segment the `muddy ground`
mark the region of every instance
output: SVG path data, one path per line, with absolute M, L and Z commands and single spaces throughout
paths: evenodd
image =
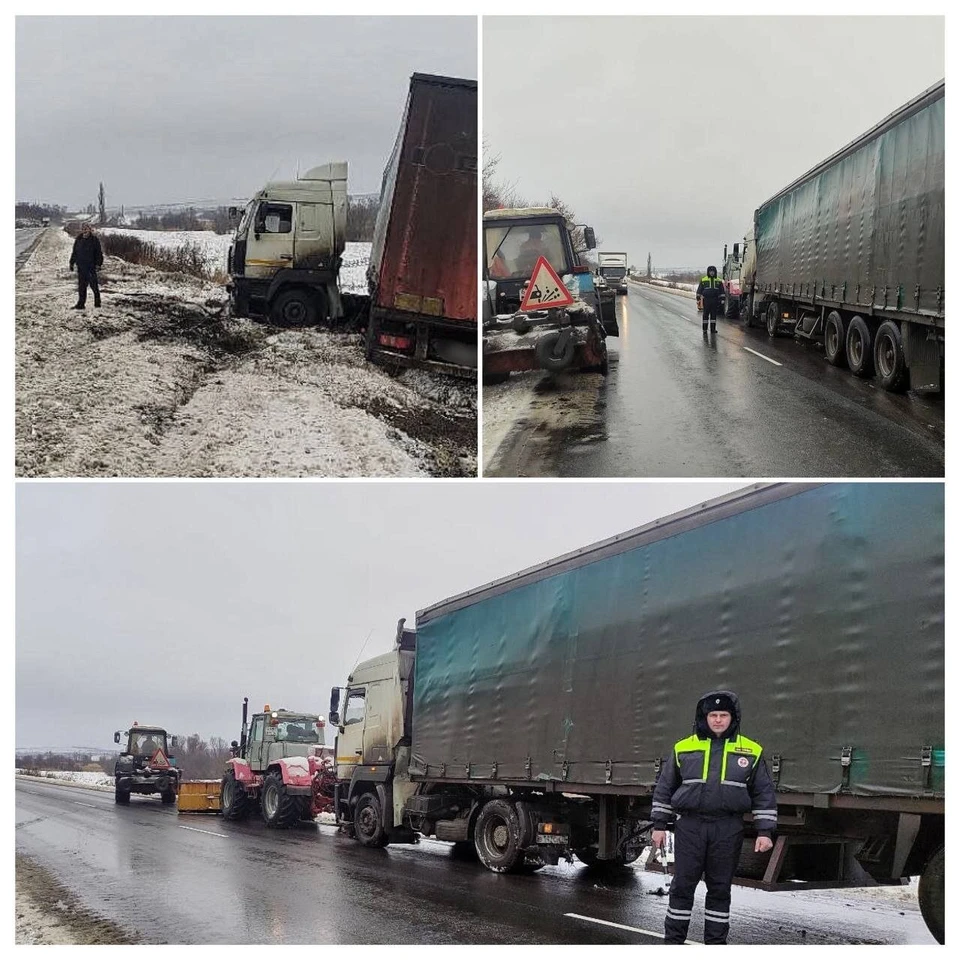
M 291 330 L 226 316 L 224 288 L 181 274 L 168 274 L 108 257 L 101 274 L 103 308 L 74 311 L 76 277 L 67 269 L 71 240 L 62 231 L 49 229 L 16 277 L 16 475 L 30 477 L 430 476 L 458 477 L 476 475 L 476 384 L 412 370 L 395 375 L 364 360 L 360 334 L 311 329 Z

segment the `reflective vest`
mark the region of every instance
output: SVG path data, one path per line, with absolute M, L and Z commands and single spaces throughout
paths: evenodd
M 708 276 L 703 276 L 700 283 L 708 289 L 722 288 L 722 281 L 720 277 L 712 278 Z
M 762 745 L 739 734 L 735 739 L 724 740 L 724 746 L 721 764 L 721 783 L 741 787 L 745 787 L 762 753 Z M 674 754 L 681 777 L 681 784 L 706 782 L 709 766 L 711 740 L 692 735 L 676 743 L 674 747 Z M 742 758 L 748 760 L 746 764 L 739 763 Z

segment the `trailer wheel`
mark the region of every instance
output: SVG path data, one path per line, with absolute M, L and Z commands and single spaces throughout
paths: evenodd
M 115 803 L 125 805 L 130 803 L 130 790 L 123 790 L 119 785 L 115 785 Z
M 382 812 L 380 803 L 376 793 L 366 793 L 361 796 L 357 803 L 354 815 L 355 838 L 363 845 L 370 847 L 385 847 L 388 843 L 388 839 L 383 827 Z
M 552 372 L 560 372 L 569 368 L 573 362 L 576 350 L 576 343 L 571 331 L 558 331 L 544 335 L 537 341 L 535 349 L 537 359 L 542 369 Z
M 223 777 L 221 782 L 220 811 L 225 820 L 237 820 L 244 819 L 249 813 L 248 799 L 244 787 L 236 778 L 232 770 Z
M 928 861 L 919 880 L 918 897 L 921 913 L 931 933 L 940 944 L 945 944 L 945 850 L 942 845 Z
M 261 812 L 265 823 L 269 828 L 285 829 L 291 827 L 299 821 L 303 810 L 303 797 L 288 794 L 280 773 L 275 771 L 270 773 L 265 777 L 261 791 Z
M 856 315 L 850 320 L 846 340 L 846 349 L 847 361 L 851 372 L 860 377 L 869 377 L 873 372 L 873 339 L 869 327 L 862 317 Z
M 909 370 L 906 364 L 900 328 L 893 322 L 888 320 L 881 324 L 874 341 L 874 364 L 881 386 L 891 392 L 903 392 L 909 387 Z
M 281 292 L 274 301 L 271 311 L 271 316 L 276 325 L 296 327 L 309 327 L 317 325 L 321 311 L 318 302 L 319 297 L 315 292 L 304 288 L 292 288 Z
M 772 338 L 777 336 L 780 324 L 780 308 L 778 303 L 774 301 L 769 304 L 766 313 L 765 323 L 768 335 Z
M 482 864 L 493 872 L 506 873 L 515 871 L 524 861 L 524 855 L 519 843 L 520 824 L 516 809 L 509 801 L 499 799 L 488 802 L 481 810 L 475 826 L 475 843 L 478 856 Z
M 841 315 L 836 311 L 832 311 L 826 316 L 824 331 L 824 346 L 825 356 L 829 364 L 839 367 L 845 366 L 847 362 L 846 351 L 846 344 L 847 324 Z

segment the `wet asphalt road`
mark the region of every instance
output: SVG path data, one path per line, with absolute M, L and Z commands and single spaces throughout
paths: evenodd
M 152 943 L 364 943 L 657 944 L 667 903 L 660 875 L 633 870 L 616 879 L 600 877 L 581 865 L 548 867 L 534 874 L 498 876 L 469 861 L 454 858 L 450 844 L 429 842 L 371 851 L 340 835 L 333 827 L 306 824 L 287 832 L 270 832 L 256 820 L 238 824 L 203 815 L 179 815 L 153 798 L 133 798 L 129 807 L 116 807 L 111 793 L 16 781 L 16 849 L 54 872 L 92 910 Z M 901 892 L 869 895 L 848 891 L 767 894 L 735 887 L 731 943 L 932 943 L 915 903 Z M 691 928 L 691 938 L 702 937 L 702 886 Z
M 762 328 L 745 329 L 738 321 L 719 320 L 715 340 L 705 342 L 694 300 L 631 283 L 629 295 L 618 297 L 621 337 L 606 341 L 612 346 L 610 376 L 582 375 L 554 379 L 538 374 L 522 375 L 537 378 L 532 406 L 507 436 L 484 471 L 486 476 L 633 477 L 939 477 L 944 475 L 944 407 L 942 398 L 911 394 L 895 395 L 826 363 L 820 347 L 785 336 L 771 340 Z

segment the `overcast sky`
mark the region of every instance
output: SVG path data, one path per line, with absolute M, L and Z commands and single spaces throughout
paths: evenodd
M 492 484 L 394 483 L 339 484 L 181 483 L 18 484 L 17 492 L 16 746 L 26 748 L 112 747 L 112 732 L 136 721 L 164 725 L 175 732 L 237 738 L 243 695 L 258 710 L 264 703 L 327 714 L 330 686 L 343 684 L 369 634 L 363 660 L 391 649 L 397 620 L 447 597 L 742 486 L 736 483 Z
M 477 79 L 476 17 L 18 17 L 16 32 L 16 199 L 82 206 L 95 201 L 99 182 L 104 181 L 109 206 L 247 197 L 272 177 L 284 178 L 328 160 L 348 160 L 350 193 L 376 193 L 399 127 L 410 75 L 416 71 Z
M 755 17 L 483 18 L 483 132 L 489 154 L 500 154 L 499 176 L 528 200 L 543 200 L 555 192 L 574 208 L 579 220 L 595 227 L 605 250 L 627 250 L 631 263 L 645 268 L 648 251 L 655 266 L 690 266 L 699 269 L 720 261 L 724 244 L 741 239 L 756 207 L 788 183 L 944 76 L 944 31 L 941 17 Z

